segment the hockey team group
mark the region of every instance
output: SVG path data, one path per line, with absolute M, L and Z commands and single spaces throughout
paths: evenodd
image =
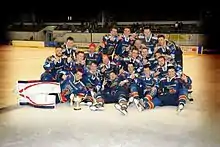
M 181 112 L 188 101 L 194 101 L 191 97 L 192 87 L 192 80 L 187 74 L 183 72 L 182 63 L 182 52 L 179 46 L 169 40 L 168 41 L 164 35 L 157 35 L 152 34 L 149 28 L 145 28 L 142 33 L 136 34 L 138 33 L 131 34 L 130 29 L 125 27 L 123 34 L 119 35 L 116 28 L 112 28 L 109 34 L 103 36 L 101 44 L 97 46 L 93 43 L 90 44 L 88 52 L 79 51 L 74 45 L 74 40 L 71 36 L 67 39 L 63 46 L 57 46 L 55 49 L 55 54 L 47 58 L 43 66 L 45 71 L 41 76 L 41 81 L 56 81 L 60 83 L 61 91 L 60 97 L 57 99 L 57 103 L 62 103 L 69 102 L 70 105 L 74 105 L 76 110 L 80 109 L 79 105 L 83 102 L 89 105 L 89 108 L 93 111 L 104 110 L 104 104 L 110 103 L 114 103 L 114 107 L 120 112 L 125 115 L 128 113 L 128 109 L 131 104 L 133 104 L 137 107 L 138 111 L 142 111 L 154 108 L 160 106 L 175 106 L 178 113 Z

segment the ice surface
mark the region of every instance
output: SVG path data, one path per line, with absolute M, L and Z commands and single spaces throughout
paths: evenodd
M 129 114 L 126 116 L 122 116 L 119 112 L 115 110 L 113 105 L 106 105 L 106 110 L 101 112 L 91 112 L 85 105 L 81 111 L 74 111 L 73 108 L 66 104 L 61 104 L 55 109 L 42 109 L 32 108 L 28 106 L 18 108 L 18 109 L 0 114 L 0 146 L 3 147 L 81 147 L 158 147 L 162 146 L 165 147 L 195 147 L 199 146 L 206 147 L 219 147 L 218 142 L 214 142 L 218 136 L 211 136 L 212 128 L 204 128 L 203 117 L 205 110 L 201 110 L 194 104 L 188 104 L 185 110 L 178 115 L 176 113 L 176 107 L 163 107 L 139 113 L 134 106 L 129 109 Z

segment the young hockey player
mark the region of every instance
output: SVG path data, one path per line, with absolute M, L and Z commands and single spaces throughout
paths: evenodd
M 155 51 L 156 52 L 158 52 L 165 56 L 171 56 L 171 49 L 167 46 L 166 42 L 165 37 L 164 35 L 158 35 L 158 45 Z
M 152 100 L 156 97 L 157 93 L 157 82 L 153 75 L 153 73 L 150 69 L 148 65 L 145 65 L 144 68 L 144 72 L 141 76 L 141 82 L 142 94 L 143 92 L 142 96 L 144 100 L 145 100 L 147 104 L 148 103 L 151 108 L 152 105 Z M 139 105 L 139 101 L 135 99 L 134 102 L 139 111 L 142 111 L 142 107 Z
M 77 51 L 76 58 L 75 62 L 74 60 L 68 60 L 66 65 L 65 68 L 66 71 L 70 71 L 74 73 L 78 70 L 82 70 L 84 72 L 86 70 L 85 57 L 84 52 L 80 51 L 78 53 Z
M 70 58 L 69 57 L 73 59 L 74 61 L 75 57 L 77 50 L 77 49 L 78 48 L 74 47 L 74 39 L 72 37 L 68 37 L 64 45 L 63 46 L 63 51 L 62 49 L 63 54 L 66 58 Z
M 114 71 L 118 72 L 119 67 L 117 67 L 117 66 L 113 61 L 112 63 L 107 55 L 103 55 L 102 59 L 102 63 L 100 65 L 99 63 L 98 70 L 100 77 L 100 79 L 103 83 L 104 79 L 107 81 L 110 79 L 109 74 L 110 76 L 110 72 Z
M 104 36 L 102 40 L 103 44 L 99 50 L 100 53 L 101 51 L 101 54 L 104 54 L 109 56 L 110 58 L 111 59 L 112 59 L 115 53 L 116 49 L 118 45 L 118 37 L 117 30 L 116 28 L 112 28 L 110 34 Z
M 131 55 L 131 56 L 127 58 L 122 58 L 121 60 L 125 62 L 125 66 L 127 66 L 128 63 L 132 62 L 134 65 L 136 74 L 137 73 L 141 73 L 143 70 L 143 66 L 142 62 L 138 59 L 139 55 L 139 53 L 138 49 L 134 48 L 133 50 L 132 48 Z
M 119 84 L 121 81 L 118 77 L 115 71 L 111 71 L 113 72 L 110 72 L 110 80 L 108 81 L 104 81 L 104 86 L 102 90 L 97 95 L 96 99 L 96 103 L 89 108 L 92 110 L 99 110 L 99 109 L 104 107 L 104 103 L 116 103 L 115 106 L 115 108 L 123 114 L 125 115 L 127 114 L 127 110 L 128 104 L 127 106 L 128 100 L 128 90 L 124 88 L 124 87 Z
M 192 79 L 188 76 L 186 74 L 182 74 L 181 77 L 183 86 L 188 90 L 188 96 L 187 97 L 190 102 L 193 103 L 194 99 L 193 100 L 191 93 L 192 95 L 193 90 L 192 92 Z
M 144 28 L 144 34 L 143 36 L 139 36 L 139 38 L 142 42 L 142 44 L 143 44 L 150 49 L 149 51 L 149 55 L 152 56 L 154 52 L 154 48 L 155 48 L 158 41 L 158 38 L 153 34 L 152 34 L 150 29 L 148 28 Z
M 67 102 L 69 99 L 71 105 L 73 104 L 73 100 L 75 96 L 79 96 L 83 99 L 82 100 L 87 98 L 88 92 L 87 88 L 86 87 L 82 81 L 83 71 L 81 70 L 77 70 L 74 75 L 71 71 L 67 76 L 66 74 L 60 75 L 62 80 L 60 85 L 61 87 L 61 102 Z
M 86 65 L 89 65 L 93 62 L 97 62 L 99 55 L 96 51 L 95 53 L 96 45 L 93 43 L 92 42 L 89 46 L 89 52 L 85 54 Z
M 170 66 L 174 66 L 174 67 L 176 70 L 177 71 L 176 74 L 180 76 L 182 73 L 182 68 L 178 65 L 174 64 L 176 65 L 171 64 L 166 60 L 164 56 L 160 56 L 159 58 L 158 56 L 158 64 L 156 68 L 154 69 L 155 71 L 154 76 L 160 80 L 160 79 L 166 77 L 167 75 L 169 65 Z
M 125 88 L 129 90 L 129 101 L 128 105 L 131 105 L 129 104 L 133 103 L 134 99 L 139 99 L 140 97 L 141 89 L 140 85 L 141 87 L 141 80 L 139 78 L 140 75 L 134 70 L 134 65 L 131 61 L 129 64 L 128 62 L 127 72 L 125 72 L 118 77 L 120 77 L 122 81 L 118 84 L 121 86 L 127 87 Z
M 182 67 L 183 67 L 183 53 L 181 49 L 177 44 L 176 46 L 176 43 L 170 40 L 167 40 L 166 43 L 168 47 L 169 47 L 171 51 L 171 55 L 174 59 L 176 63 Z
M 43 67 L 45 71 L 41 76 L 41 80 L 44 81 L 52 81 L 57 80 L 58 77 L 56 76 L 60 73 L 58 72 L 64 71 L 64 68 L 66 63 L 66 59 L 61 57 L 63 57 L 62 50 L 63 49 L 59 46 L 55 48 L 55 55 L 49 56 L 46 60 L 43 66 Z
M 88 68 L 88 70 L 86 70 L 83 76 L 83 79 L 82 80 L 86 87 L 89 92 L 90 95 L 87 96 L 91 99 L 86 99 L 90 101 L 88 102 L 93 102 L 93 101 L 96 96 L 97 92 L 99 92 L 101 89 L 102 83 L 101 85 L 101 80 L 99 78 L 99 73 L 97 71 L 97 64 L 95 62 L 91 62 Z M 87 103 L 87 105 L 91 105 L 87 102 L 89 101 L 83 101 Z
M 123 35 L 119 37 L 118 45 L 116 49 L 115 54 L 120 56 L 121 57 L 125 58 L 128 57 L 131 45 L 133 45 L 134 41 L 130 39 L 130 33 L 131 33 L 129 28 L 125 28 L 124 31 Z

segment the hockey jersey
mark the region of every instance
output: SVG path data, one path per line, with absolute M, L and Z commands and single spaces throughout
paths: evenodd
M 76 78 L 75 76 L 71 71 L 70 73 L 65 80 L 62 81 L 60 85 L 61 87 L 61 93 L 68 99 L 70 98 L 68 97 L 72 94 L 76 95 L 81 94 L 82 94 L 86 95 L 88 92 L 85 85 L 84 84 L 81 80 L 77 81 L 76 82 Z
M 174 94 L 178 94 L 179 92 L 183 87 L 182 83 L 180 78 L 176 77 L 171 78 L 167 77 L 166 78 L 162 78 L 159 82 L 158 86 L 158 90 L 160 95 Z

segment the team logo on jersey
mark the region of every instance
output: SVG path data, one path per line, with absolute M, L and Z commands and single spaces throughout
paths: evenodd
M 116 91 L 111 91 L 111 95 L 115 95 L 116 93 Z
M 78 86 L 79 89 L 83 89 L 84 87 L 81 85 Z

